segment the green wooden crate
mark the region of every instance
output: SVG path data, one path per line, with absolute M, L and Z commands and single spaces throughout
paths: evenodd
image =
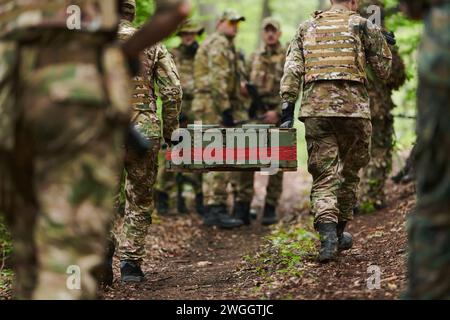
M 213 125 L 204 125 L 200 126 L 190 125 L 183 133 L 184 137 L 183 142 L 166 152 L 167 170 L 177 172 L 199 172 L 222 171 L 266 171 L 270 169 L 276 169 L 282 171 L 296 171 L 298 166 L 297 159 L 297 137 L 296 129 L 282 129 L 267 125 L 245 125 L 240 128 L 223 128 Z

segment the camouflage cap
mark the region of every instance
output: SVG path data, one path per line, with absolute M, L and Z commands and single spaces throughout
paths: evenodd
M 135 13 L 136 9 L 136 1 L 134 0 L 123 0 L 121 3 L 121 8 L 124 13 L 131 13 L 131 14 Z
M 222 14 L 220 17 L 220 21 L 228 20 L 229 21 L 245 21 L 246 19 L 245 17 L 241 15 L 236 11 L 232 9 L 226 9 Z
M 186 20 L 179 28 L 177 34 L 179 35 L 182 33 L 194 33 L 200 35 L 204 33 L 205 28 L 198 23 L 195 22 L 191 20 Z
M 262 28 L 263 30 L 270 26 L 274 27 L 277 31 L 279 31 L 281 30 L 281 26 L 280 22 L 276 19 L 272 17 L 268 17 L 264 19 L 262 23 Z

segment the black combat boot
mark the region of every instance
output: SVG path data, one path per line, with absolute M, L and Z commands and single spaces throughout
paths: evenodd
M 203 198 L 203 193 L 197 193 L 195 197 L 195 205 L 197 213 L 201 216 L 204 216 L 205 214 L 205 210 L 203 201 L 204 197 Z
M 205 206 L 205 210 L 204 223 L 205 226 L 217 226 L 223 229 L 232 229 L 240 227 L 243 225 L 243 221 L 238 219 L 233 218 L 228 215 L 226 205 L 212 205 L 210 206 Z
M 238 201 L 240 202 L 236 202 L 234 208 L 233 217 L 237 219 L 242 221 L 244 225 L 250 225 L 251 221 L 250 220 L 250 203 L 248 202 L 242 202 Z
M 340 221 L 337 226 L 338 246 L 338 250 L 341 251 L 345 251 L 351 249 L 353 245 L 353 238 L 351 234 L 347 232 L 344 232 L 345 228 L 347 224 L 347 221 Z
M 100 278 L 100 283 L 104 286 L 112 286 L 114 278 L 113 269 L 113 259 L 115 252 L 115 243 L 113 239 L 109 239 L 108 242 L 107 246 L 108 246 L 103 268 L 103 271 Z
M 337 229 L 337 223 L 319 223 L 315 226 L 320 236 L 321 242 L 321 246 L 318 258 L 318 261 L 322 263 L 327 263 L 336 259 L 338 246 Z
M 143 282 L 145 276 L 141 269 L 139 264 L 133 261 L 129 261 L 125 260 L 126 261 L 122 261 L 120 266 L 121 272 L 121 281 L 123 282 L 134 283 L 138 283 Z
M 274 206 L 267 203 L 266 202 L 264 209 L 264 211 L 262 219 L 262 225 L 267 226 L 269 226 L 278 223 L 278 221 L 276 213 L 276 209 Z
M 157 192 L 157 211 L 159 215 L 164 215 L 168 214 L 169 206 L 168 202 L 169 198 L 168 194 L 164 192 Z

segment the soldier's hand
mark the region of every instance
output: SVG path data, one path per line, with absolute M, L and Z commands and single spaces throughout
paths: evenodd
M 280 121 L 280 119 L 279 114 L 275 111 L 268 111 L 264 116 L 264 120 L 262 121 L 266 124 L 270 124 L 277 125 Z
M 280 128 L 293 128 L 294 123 L 294 119 L 295 103 L 288 102 L 284 102 L 282 105 L 282 113 L 281 124 Z
M 225 110 L 222 114 L 222 124 L 226 127 L 233 127 L 235 123 L 234 120 L 233 114 L 231 109 L 227 109 L 229 110 Z

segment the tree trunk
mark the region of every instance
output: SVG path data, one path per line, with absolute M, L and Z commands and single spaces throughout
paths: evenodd
M 270 0 L 263 0 L 262 5 L 262 10 L 261 21 L 260 25 L 261 25 L 263 20 L 267 17 L 268 17 L 272 16 L 272 12 L 273 14 L 270 4 Z M 262 42 L 261 33 L 258 38 L 258 48 L 261 44 Z
M 200 15 L 203 22 L 203 24 L 208 34 L 210 34 L 214 32 L 216 27 L 217 12 L 217 8 L 214 2 L 213 2 L 209 0 L 197 0 L 197 3 L 199 10 Z

